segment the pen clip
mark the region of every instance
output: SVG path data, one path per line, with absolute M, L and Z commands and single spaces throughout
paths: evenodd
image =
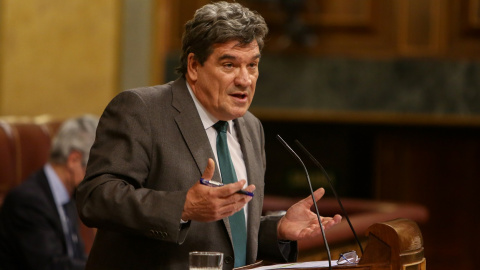
M 205 178 L 200 178 L 200 183 L 207 186 L 214 187 L 219 187 L 224 186 L 224 184 L 220 182 L 209 180 L 203 179 Z M 247 191 L 243 190 L 240 190 L 235 193 L 243 194 L 252 197 L 254 196 L 254 193 L 252 192 Z
M 205 178 L 200 178 L 200 182 L 201 184 L 213 187 L 220 187 L 224 185 L 223 183 L 211 180 L 203 179 Z

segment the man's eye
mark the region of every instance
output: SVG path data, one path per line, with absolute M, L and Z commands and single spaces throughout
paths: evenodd
M 251 68 L 256 68 L 258 65 L 258 63 L 250 63 L 249 66 Z
M 226 63 L 222 65 L 226 68 L 232 68 L 233 66 L 233 64 L 231 63 Z

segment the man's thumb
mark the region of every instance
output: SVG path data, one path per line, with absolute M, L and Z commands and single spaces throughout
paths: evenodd
M 214 163 L 213 159 L 209 158 L 208 161 L 207 166 L 204 171 L 202 175 L 202 178 L 209 180 L 211 180 L 214 174 L 215 168 L 215 161 Z

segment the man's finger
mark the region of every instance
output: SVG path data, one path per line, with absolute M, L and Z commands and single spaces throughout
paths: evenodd
M 325 192 L 324 188 L 319 188 L 314 192 L 314 196 L 317 203 L 321 198 L 322 198 L 325 193 Z M 314 204 L 313 203 L 311 196 L 309 196 L 303 199 L 303 203 L 307 204 L 308 207 L 310 207 Z
M 220 196 L 223 197 L 228 197 L 234 194 L 239 190 L 242 189 L 246 182 L 245 180 L 241 180 L 239 181 L 234 183 L 228 184 L 220 188 L 219 191 L 221 191 Z

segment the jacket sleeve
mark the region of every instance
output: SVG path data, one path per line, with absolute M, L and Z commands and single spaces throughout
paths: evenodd
M 283 262 L 293 262 L 297 260 L 298 252 L 297 241 L 284 241 L 277 239 L 277 225 L 281 217 L 282 216 L 263 216 L 261 220 L 261 224 L 259 232 L 259 241 L 258 254 L 257 258 L 263 260 L 280 263 Z
M 185 201 L 187 190 L 175 191 L 160 191 L 145 187 L 152 166 L 161 166 L 156 164 L 151 164 L 153 149 L 152 137 L 160 134 L 152 134 L 151 126 L 152 116 L 146 101 L 141 95 L 134 91 L 124 91 L 115 97 L 106 108 L 100 120 L 97 130 L 95 142 L 91 150 L 85 178 L 79 186 L 76 195 L 77 206 L 80 217 L 87 226 L 125 233 L 131 233 L 143 235 L 150 238 L 177 243 L 182 243 L 185 237 L 185 230 L 180 230 L 180 223 L 181 215 Z

